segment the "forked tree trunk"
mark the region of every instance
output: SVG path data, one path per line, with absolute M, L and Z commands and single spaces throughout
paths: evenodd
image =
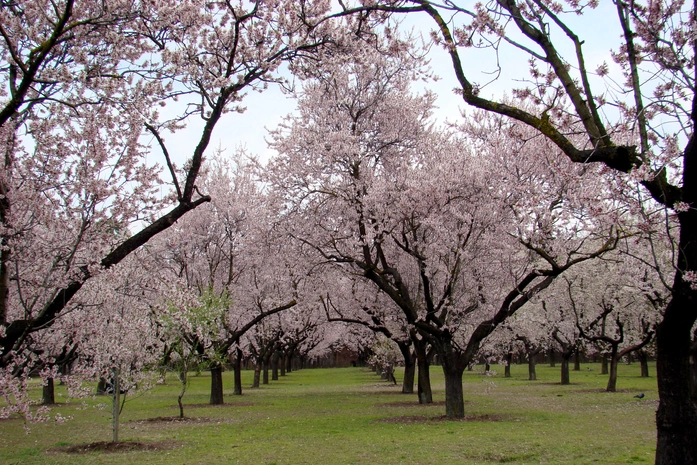
M 222 367 L 219 365 L 215 365 L 210 368 L 211 374 L 211 382 L 210 405 L 224 405 L 223 394 Z
M 54 378 L 48 378 L 45 384 L 42 389 L 42 405 L 51 405 L 55 404 L 55 395 Z

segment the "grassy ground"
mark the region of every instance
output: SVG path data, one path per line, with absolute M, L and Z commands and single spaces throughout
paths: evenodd
M 415 395 L 407 395 L 364 368 L 308 369 L 294 372 L 258 390 L 245 389 L 243 396 L 225 396 L 226 407 L 206 407 L 210 379 L 206 373 L 190 379 L 191 384 L 184 401 L 189 422 L 147 421 L 154 418 L 176 416 L 177 383 L 173 380 L 127 403 L 122 415 L 121 440 L 165 445 L 164 449 L 148 451 L 65 453 L 65 447 L 112 439 L 110 409 L 104 405 L 110 399 L 102 397 L 59 405 L 54 410 L 73 419 L 61 424 L 53 422 L 30 425 L 26 434 L 21 419 L 0 420 L 0 463 L 5 464 L 259 464 L 263 465 L 300 464 L 481 464 L 504 463 L 527 464 L 603 464 L 652 463 L 655 444 L 654 415 L 657 403 L 655 378 L 639 379 L 639 365 L 621 366 L 617 393 L 602 392 L 608 377 L 599 374 L 599 365 L 583 365 L 581 372 L 571 372 L 572 386 L 558 385 L 559 369 L 538 365 L 538 381 L 527 381 L 527 366 L 513 365 L 511 379 L 503 378 L 503 367 L 493 366 L 499 375 L 487 378 L 476 370 L 464 373 L 466 421 L 444 421 L 443 377 L 439 367 L 432 367 L 434 405 L 418 406 Z M 226 392 L 232 389 L 231 373 L 225 373 Z M 252 372 L 244 372 L 244 386 L 250 386 Z M 647 394 L 641 401 L 632 397 L 641 391 Z M 36 399 L 40 398 L 40 388 L 35 388 Z

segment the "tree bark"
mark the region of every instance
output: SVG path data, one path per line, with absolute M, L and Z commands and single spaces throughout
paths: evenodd
M 656 414 L 657 436 L 656 465 L 697 464 L 697 441 L 695 437 L 697 429 L 697 409 L 690 395 L 690 374 L 689 359 L 691 340 L 690 330 L 695 320 L 695 312 L 694 291 L 687 289 L 688 285 L 678 276 L 674 283 L 673 298 L 666 308 L 663 320 L 658 327 L 656 338 L 657 355 L 656 360 L 658 388 L 660 402 Z M 697 226 L 692 230 L 697 231 Z
M 262 384 L 267 385 L 269 384 L 269 370 L 268 363 L 269 362 L 266 361 L 262 362 Z
M 293 370 L 293 364 L 295 349 L 291 349 L 287 354 L 286 361 L 286 373 L 291 373 Z
M 608 367 L 608 356 L 606 355 L 602 355 L 601 362 L 601 373 L 599 373 L 604 375 L 609 374 Z
M 233 363 L 234 377 L 234 384 L 233 395 L 242 395 L 242 383 L 241 379 L 242 361 L 242 351 L 238 348 L 236 352 L 236 356 Z
M 548 349 L 548 354 L 549 364 L 552 368 L 556 366 L 556 361 L 555 352 L 553 348 L 549 348 L 551 349 Z
M 570 359 L 572 354 L 568 354 L 562 353 L 561 370 L 561 385 L 570 385 L 570 375 L 569 371 Z
M 533 381 L 537 380 L 536 374 L 535 353 L 533 352 L 529 352 L 528 355 L 528 368 L 529 376 L 528 380 Z
M 42 389 L 42 405 L 51 405 L 55 404 L 55 395 L 54 378 L 48 378 L 45 384 Z
M 106 379 L 104 378 L 99 378 L 96 390 L 96 395 L 106 395 Z
M 414 345 L 418 369 L 418 378 L 417 391 L 419 404 L 429 404 L 433 402 L 432 392 L 430 378 L 430 364 L 426 350 L 427 342 L 422 340 L 414 340 Z
M 443 369 L 445 377 L 445 391 L 446 417 L 451 418 L 464 418 L 464 403 L 462 377 L 464 371 L 464 367 L 461 368 L 456 365 L 451 367 L 447 362 L 443 361 Z
M 278 351 L 274 351 L 272 357 L 271 361 L 272 373 L 272 380 L 277 381 L 279 378 L 279 361 L 280 357 Z
M 577 349 L 574 354 L 574 366 L 573 371 L 580 371 L 581 368 L 580 367 L 581 362 L 580 359 L 581 357 L 580 350 Z
M 643 350 L 639 350 L 641 351 L 638 351 L 638 357 L 640 365 L 641 372 L 640 376 L 643 378 L 648 378 L 649 376 L 648 361 L 648 357 L 647 353 Z
M 280 376 L 286 376 L 286 367 L 287 357 L 285 353 L 284 353 L 282 357 L 280 358 L 279 362 Z
M 255 365 L 254 373 L 253 378 L 253 382 L 251 388 L 259 388 L 260 386 L 260 380 L 262 368 L 261 363 L 257 362 Z
M 222 367 L 219 365 L 215 365 L 210 368 L 211 374 L 211 382 L 210 405 L 224 405 L 223 394 Z
M 606 392 L 616 392 L 617 374 L 619 359 L 617 352 L 617 347 L 613 346 L 611 356 L 605 359 L 609 358 L 609 377 Z
M 513 353 L 510 352 L 506 354 L 506 357 L 504 371 L 504 377 L 506 378 L 510 378 L 511 376 L 511 366 L 513 359 Z
M 402 342 L 396 342 L 404 359 L 404 376 L 402 386 L 402 393 L 407 394 L 412 394 L 414 391 L 414 383 L 416 368 L 416 361 L 411 349 L 411 344 L 406 344 Z
M 187 378 L 188 374 L 185 369 L 180 372 L 178 377 L 182 385 L 180 392 L 177 399 L 180 413 L 179 418 L 183 419 L 184 415 L 183 396 L 184 396 L 187 388 Z

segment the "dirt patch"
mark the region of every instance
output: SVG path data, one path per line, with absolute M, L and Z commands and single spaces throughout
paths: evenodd
M 400 401 L 398 402 L 393 402 L 376 404 L 375 407 L 381 407 L 379 408 L 386 407 L 416 407 L 439 406 L 444 406 L 446 401 L 441 401 L 424 404 L 419 404 L 418 401 Z M 465 402 L 466 405 L 470 402 Z
M 225 408 L 244 407 L 248 407 L 256 405 L 250 402 L 240 402 L 238 403 L 229 403 L 214 405 L 208 403 L 194 404 L 185 404 L 184 407 L 185 410 L 189 408 Z M 179 409 L 175 404 L 174 406 L 170 406 L 170 408 L 174 408 Z
M 149 418 L 138 420 L 133 420 L 129 421 L 129 423 L 133 422 L 142 424 L 151 423 L 165 423 L 169 422 L 190 424 L 191 423 L 200 423 L 219 422 L 221 419 L 215 419 L 203 417 L 187 417 L 181 418 L 177 416 L 173 416 L 165 417 L 161 416 L 159 417 Z
M 116 442 L 117 443 L 104 441 L 87 444 L 68 446 L 55 447 L 48 450 L 52 452 L 60 452 L 70 454 L 85 454 L 95 452 L 116 453 L 134 451 L 158 451 L 171 450 L 179 447 L 179 443 L 175 441 L 145 442 L 130 441 Z
M 637 390 L 621 389 L 617 389 L 614 393 L 608 391 L 604 388 L 598 388 L 594 389 L 584 389 L 571 391 L 574 393 L 597 393 L 618 394 L 623 394 L 621 393 L 629 394 L 627 393 L 637 394 L 641 392 Z
M 506 415 L 481 414 L 477 415 L 467 415 L 463 418 L 457 419 L 449 418 L 444 415 L 438 416 L 408 416 L 392 417 L 375 420 L 377 423 L 400 424 L 420 424 L 434 422 L 451 421 L 474 422 L 494 422 L 510 420 L 512 418 Z

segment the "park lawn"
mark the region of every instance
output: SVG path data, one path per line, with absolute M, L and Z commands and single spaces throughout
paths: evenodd
M 277 465 L 288 464 L 482 464 L 503 463 L 526 464 L 601 464 L 652 463 L 655 447 L 654 419 L 657 402 L 655 371 L 651 364 L 652 378 L 639 378 L 639 364 L 619 366 L 618 393 L 603 392 L 608 376 L 599 374 L 599 364 L 584 364 L 580 372 L 571 372 L 571 386 L 559 385 L 559 368 L 537 365 L 538 381 L 527 381 L 527 365 L 513 365 L 511 378 L 503 378 L 502 366 L 493 366 L 496 376 L 485 376 L 478 367 L 464 375 L 466 420 L 444 421 L 444 383 L 440 367 L 431 367 L 435 404 L 418 406 L 415 395 L 401 395 L 401 388 L 388 383 L 366 368 L 306 369 L 294 372 L 257 390 L 245 389 L 242 396 L 225 395 L 226 407 L 206 407 L 210 379 L 207 373 L 190 377 L 190 385 L 185 398 L 187 422 L 147 421 L 154 418 L 177 416 L 176 400 L 179 388 L 175 378 L 127 402 L 121 418 L 120 440 L 164 445 L 164 449 L 148 451 L 65 453 L 65 447 L 111 440 L 111 410 L 107 396 L 73 401 L 56 406 L 53 411 L 73 418 L 65 423 L 52 422 L 26 425 L 19 417 L 0 421 L 0 463 L 5 464 L 243 464 Z M 226 393 L 232 390 L 232 372 L 224 373 Z M 251 385 L 252 371 L 244 371 L 243 386 Z M 57 401 L 64 402 L 65 392 L 57 386 Z M 40 386 L 32 386 L 32 394 L 39 399 Z M 647 394 L 641 401 L 632 397 L 641 391 Z

